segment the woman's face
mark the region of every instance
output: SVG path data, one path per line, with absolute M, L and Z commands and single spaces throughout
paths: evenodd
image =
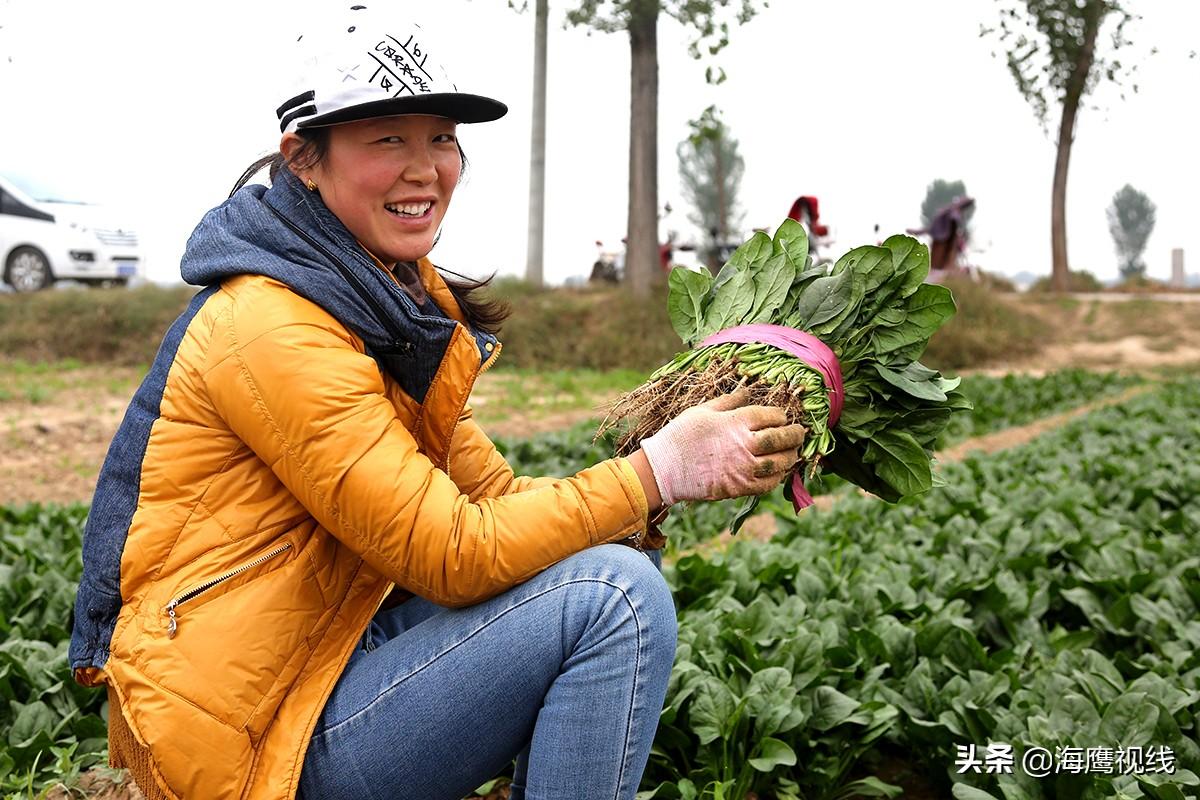
M 403 115 L 333 125 L 325 158 L 300 176 L 314 181 L 326 206 L 334 213 L 362 245 L 389 267 L 399 261 L 413 261 L 429 253 L 463 168 L 453 120 L 425 115 Z

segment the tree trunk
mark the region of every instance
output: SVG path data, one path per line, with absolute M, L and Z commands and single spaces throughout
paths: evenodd
M 719 241 L 723 243 L 727 238 L 726 184 L 723 158 L 724 136 L 711 140 L 714 148 L 717 191 L 718 233 Z
M 1094 62 L 1095 44 L 1102 19 L 1106 10 L 1101 3 L 1092 3 L 1085 13 L 1084 41 L 1079 58 L 1064 96 L 1052 192 L 1052 277 L 1051 284 L 1054 291 L 1067 292 L 1069 287 L 1069 264 L 1067 250 L 1066 215 L 1066 191 L 1071 147 L 1073 143 L 1074 129 L 1080 101 L 1086 89 L 1088 77 Z
M 658 253 L 657 186 L 657 112 L 658 78 L 656 30 L 658 14 L 658 0 L 631 3 L 629 26 L 631 50 L 631 106 L 630 129 L 629 194 L 626 254 L 626 282 L 635 296 L 643 297 L 649 295 L 653 286 L 662 282 Z
M 546 86 L 548 0 L 537 0 L 535 18 L 534 86 L 533 92 L 529 200 L 529 212 L 526 280 L 532 285 L 540 287 L 544 284 L 543 253 L 544 233 Z

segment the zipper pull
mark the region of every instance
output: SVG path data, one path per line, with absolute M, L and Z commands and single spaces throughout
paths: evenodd
M 167 605 L 167 610 L 169 618 L 168 631 L 168 638 L 171 639 L 175 638 L 177 631 L 177 618 L 175 609 L 178 604 L 178 599 L 174 599 Z

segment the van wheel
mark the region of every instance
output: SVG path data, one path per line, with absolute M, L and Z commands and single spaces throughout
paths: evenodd
M 8 258 L 4 274 L 5 281 L 17 292 L 32 292 L 47 288 L 54 280 L 48 260 L 39 250 L 28 246 L 22 246 L 13 250 Z

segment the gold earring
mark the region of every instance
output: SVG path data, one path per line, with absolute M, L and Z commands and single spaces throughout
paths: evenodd
M 317 190 L 317 185 L 312 179 L 308 179 L 306 186 L 309 191 L 312 192 Z

